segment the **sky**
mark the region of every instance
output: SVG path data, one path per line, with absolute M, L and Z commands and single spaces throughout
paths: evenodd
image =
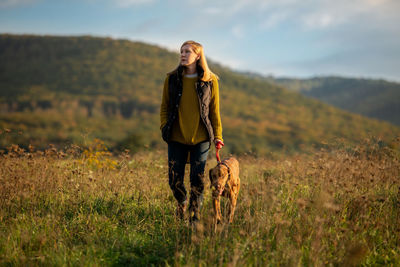
M 181 44 L 187 40 L 194 40 L 202 44 L 207 58 L 222 65 L 238 71 L 246 71 L 278 77 L 305 78 L 332 75 L 348 77 L 383 79 L 400 82 L 400 0 L 188 0 L 184 1 L 172 0 L 0 0 L 0 33 L 54 35 L 88 35 L 145 42 L 158 45 L 178 53 Z

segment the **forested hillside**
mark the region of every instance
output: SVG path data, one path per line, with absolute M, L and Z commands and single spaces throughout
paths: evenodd
M 159 107 L 165 74 L 177 65 L 179 55 L 156 46 L 135 42 L 85 36 L 80 37 L 29 36 L 17 35 L 0 35 L 0 126 L 1 132 L 0 147 L 4 148 L 14 143 L 27 147 L 30 143 L 38 148 L 47 147 L 49 143 L 61 147 L 71 144 L 85 145 L 95 138 L 100 138 L 111 149 L 129 149 L 133 151 L 145 148 L 158 148 L 164 146 L 159 133 Z M 220 76 L 221 106 L 224 139 L 227 145 L 225 151 L 235 153 L 249 152 L 263 154 L 278 150 L 294 151 L 335 139 L 340 138 L 353 143 L 372 135 L 379 137 L 388 142 L 400 133 L 400 128 L 337 109 L 265 81 L 232 71 L 217 64 L 210 64 L 211 69 Z
M 381 80 L 362 79 L 335 77 L 319 77 L 310 79 L 274 79 L 275 82 L 287 88 L 317 99 L 343 109 L 366 116 L 383 120 L 400 125 L 400 84 Z

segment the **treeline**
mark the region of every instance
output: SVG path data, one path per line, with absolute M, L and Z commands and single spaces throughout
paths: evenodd
M 4 149 L 12 144 L 28 147 L 32 144 L 39 148 L 45 148 L 50 142 L 62 148 L 66 144 L 74 144 L 83 145 L 92 139 L 99 138 L 111 149 L 122 149 L 129 146 L 132 150 L 165 147 L 160 135 L 159 124 L 159 112 L 163 83 L 167 73 L 178 64 L 178 54 L 152 45 L 124 40 L 113 40 L 109 38 L 34 36 L 0 35 L 0 149 Z M 274 151 L 294 151 L 305 150 L 322 142 L 340 138 L 353 143 L 372 135 L 377 136 L 388 142 L 400 134 L 400 128 L 337 109 L 289 90 L 260 78 L 235 72 L 210 61 L 210 67 L 219 76 L 221 111 L 224 138 L 226 145 L 224 152 L 237 154 L 250 153 L 264 155 Z
M 93 117 L 94 113 L 101 114 L 107 117 L 111 117 L 120 116 L 127 119 L 132 117 L 136 113 L 146 112 L 151 113 L 156 113 L 159 107 L 151 103 L 141 102 L 135 99 L 121 100 L 111 98 L 107 99 L 100 97 L 96 98 L 92 97 L 88 97 L 75 100 L 72 99 L 68 101 L 59 99 L 50 100 L 12 101 L 0 103 L 0 110 L 5 113 L 22 112 L 34 112 L 40 110 L 44 111 L 47 110 L 59 109 L 60 106 L 67 105 L 72 107 L 76 107 L 84 112 L 89 117 Z

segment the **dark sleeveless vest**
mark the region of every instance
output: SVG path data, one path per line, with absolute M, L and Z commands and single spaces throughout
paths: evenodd
M 183 87 L 182 77 L 183 73 L 183 67 L 179 66 L 176 71 L 169 74 L 168 85 L 169 98 L 168 109 L 168 116 L 166 125 L 162 129 L 162 137 L 164 141 L 168 143 L 171 137 L 173 123 L 178 117 L 178 113 L 180 101 L 182 95 Z M 200 116 L 202 121 L 206 127 L 209 137 L 209 141 L 212 143 L 214 139 L 214 133 L 213 128 L 211 122 L 209 118 L 209 105 L 211 101 L 211 91 L 213 87 L 212 81 L 204 81 L 198 80 L 195 84 L 197 94 L 200 108 Z M 199 77 L 202 77 L 204 72 L 199 66 L 198 68 L 198 73 Z

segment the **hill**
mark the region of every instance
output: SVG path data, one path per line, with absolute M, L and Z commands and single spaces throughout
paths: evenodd
M 369 117 L 387 121 L 400 126 L 400 84 L 381 80 L 362 79 L 335 77 L 318 77 L 309 79 L 274 79 L 274 82 L 287 88 L 317 99 L 343 109 Z
M 166 73 L 178 64 L 178 55 L 156 46 L 125 40 L 115 40 L 108 38 L 97 38 L 88 36 L 69 37 L 12 35 L 0 35 L 0 129 L 4 129 L 1 135 L 0 146 L 4 148 L 14 143 L 27 147 L 31 144 L 39 148 L 43 148 L 52 143 L 60 147 L 70 144 L 86 144 L 95 138 L 101 138 L 109 148 L 118 149 L 128 148 L 134 151 L 144 147 L 155 148 L 164 146 L 159 133 L 159 107 L 161 99 L 162 86 Z M 265 154 L 273 150 L 297 150 L 338 138 L 342 138 L 353 143 L 372 135 L 377 136 L 388 142 L 400 133 L 400 129 L 392 125 L 349 113 L 306 97 L 264 80 L 249 77 L 211 62 L 211 69 L 220 76 L 222 122 L 224 127 L 225 151 L 238 154 L 248 152 Z

